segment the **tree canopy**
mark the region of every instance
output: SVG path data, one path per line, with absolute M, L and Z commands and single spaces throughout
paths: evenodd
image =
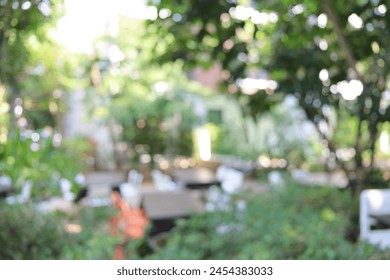
M 15 126 L 15 122 L 18 117 L 13 114 L 17 106 L 22 109 L 23 115 L 30 128 L 38 129 L 48 125 L 52 127 L 58 125 L 56 115 L 63 107 L 60 101 L 61 93 L 60 91 L 70 86 L 68 78 L 71 74 L 70 66 L 62 48 L 51 38 L 50 32 L 55 26 L 56 20 L 62 13 L 62 0 L 16 1 L 6 1 L 0 2 L 0 55 L 1 59 L 0 68 L 0 83 L 4 89 L 10 109 L 10 129 Z
M 156 20 L 149 21 L 149 31 L 160 34 L 161 41 L 155 51 L 161 63 L 173 60 L 182 60 L 187 67 L 198 65 L 209 67 L 217 62 L 224 70 L 221 74 L 221 92 L 232 94 L 246 104 L 247 114 L 254 116 L 260 114 L 284 98 L 287 94 L 295 96 L 308 119 L 314 124 L 322 138 L 322 143 L 328 156 L 328 162 L 331 167 L 340 167 L 347 173 L 353 189 L 359 188 L 374 166 L 378 138 L 383 124 L 389 120 L 390 112 L 388 93 L 388 83 L 389 51 L 386 47 L 390 42 L 389 26 L 390 22 L 387 9 L 387 2 L 379 0 L 362 0 L 345 3 L 325 0 L 281 1 L 251 1 L 247 0 L 205 1 L 191 1 L 172 0 L 168 1 L 151 1 L 150 5 L 156 6 L 157 10 Z
M 30 46 L 37 42 L 41 42 L 47 39 L 47 29 L 54 19 L 59 16 L 60 8 L 60 1 L 54 0 L 42 0 L 32 1 L 12 0 L 14 1 L 5 0 L 0 3 L 0 38 L 1 50 L 0 81 L 4 84 L 11 83 L 15 83 L 23 72 L 31 54 L 31 50 Z

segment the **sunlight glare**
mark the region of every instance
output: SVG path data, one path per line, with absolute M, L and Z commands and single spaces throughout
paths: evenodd
M 73 0 L 65 0 L 65 15 L 57 22 L 57 29 L 51 32 L 51 36 L 58 42 L 71 51 L 78 53 L 91 53 L 93 50 L 93 42 L 98 38 L 108 33 L 114 36 L 115 27 L 118 23 L 118 19 L 121 14 L 129 17 L 141 19 L 156 19 L 158 15 L 156 7 L 147 7 L 144 0 L 134 0 L 130 1 L 122 0 L 85 0 L 81 1 Z M 93 8 L 93 13 L 90 12 Z
M 327 15 L 323 13 L 319 15 L 317 19 L 317 23 L 318 27 L 323 28 L 325 28 L 327 24 L 328 20 Z
M 211 140 L 209 130 L 205 128 L 201 128 L 199 129 L 198 130 L 198 135 L 199 155 L 201 160 L 206 161 L 210 160 L 211 158 Z
M 324 82 L 325 81 L 329 80 L 329 73 L 327 69 L 322 69 L 319 74 L 319 79 Z
M 338 93 L 340 93 L 344 99 L 350 101 L 354 100 L 359 96 L 362 94 L 364 88 L 362 82 L 358 80 L 352 80 L 349 82 L 344 80 L 337 83 L 337 89 Z
M 356 14 L 355 13 L 351 14 L 348 18 L 348 21 L 351 26 L 357 29 L 359 29 L 363 27 L 363 20 Z

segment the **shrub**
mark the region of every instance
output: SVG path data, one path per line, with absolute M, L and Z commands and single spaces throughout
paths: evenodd
M 118 242 L 118 238 L 111 236 L 108 224 L 108 220 L 114 209 L 109 207 L 100 209 L 92 208 L 82 209 L 76 216 L 71 216 L 61 213 L 51 213 L 43 214 L 37 212 L 32 204 L 18 205 L 7 205 L 0 203 L 1 214 L 0 217 L 0 259 L 31 259 L 36 260 L 59 259 L 113 259 L 115 246 Z M 65 231 L 65 226 L 70 224 L 79 225 L 81 231 L 72 233 Z
M 64 231 L 61 222 L 52 215 L 41 215 L 36 212 L 33 206 L 28 204 L 24 205 L 8 205 L 0 204 L 1 211 L 0 220 L 0 259 L 56 259 L 61 257 L 62 253 L 69 241 L 69 237 Z
M 102 260 L 113 259 L 115 245 L 119 243 L 119 238 L 111 235 L 111 229 L 109 223 L 110 217 L 114 214 L 115 210 L 113 207 L 102 207 L 96 208 L 85 207 L 78 210 L 77 215 L 63 217 L 70 223 L 80 225 L 81 232 L 71 235 L 71 241 L 63 252 L 61 257 L 62 259 L 87 260 Z
M 154 259 L 381 259 L 390 257 L 390 251 L 382 251 L 377 248 L 364 243 L 355 244 L 347 241 L 345 236 L 351 224 L 349 217 L 349 213 L 356 204 L 348 194 L 335 189 L 302 187 L 289 184 L 283 191 L 267 193 L 255 196 L 250 193 L 245 210 L 240 211 L 232 205 L 230 211 L 222 212 L 204 213 L 187 220 L 179 221 L 177 227 L 168 235 L 167 246 L 159 249 L 150 257 Z
M 60 178 L 66 178 L 73 183 L 73 191 L 77 192 L 79 187 L 75 180 L 75 175 L 84 169 L 86 165 L 82 163 L 88 148 L 85 139 L 64 140 L 60 146 L 56 144 L 53 136 L 45 135 L 48 133 L 43 130 L 38 138 L 38 142 L 33 140 L 31 135 L 39 135 L 37 131 L 29 135 L 27 132 L 23 133 L 16 129 L 13 135 L 10 135 L 5 144 L 0 146 L 0 173 L 9 176 L 12 180 L 16 193 L 20 192 L 21 187 L 25 181 L 29 180 L 33 182 L 32 196 L 34 200 L 40 200 L 51 196 L 60 194 L 59 181 Z

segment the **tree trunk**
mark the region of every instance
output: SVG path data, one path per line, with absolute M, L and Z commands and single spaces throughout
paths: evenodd
M 18 125 L 17 124 L 17 119 L 15 113 L 15 100 L 17 99 L 18 95 L 18 90 L 12 85 L 7 85 L 6 87 L 8 92 L 8 96 L 7 101 L 9 103 L 10 107 L 9 115 L 10 117 L 8 127 L 8 134 L 10 137 L 14 136 L 15 131 Z

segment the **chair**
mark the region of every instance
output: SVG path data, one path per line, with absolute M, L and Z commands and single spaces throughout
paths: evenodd
M 225 179 L 227 174 L 228 174 L 229 170 L 229 168 L 224 165 L 220 165 L 217 169 L 216 172 L 216 176 L 217 180 L 221 181 L 221 182 Z
M 207 193 L 205 205 L 205 209 L 210 212 L 217 211 L 229 211 L 230 196 L 218 187 L 216 186 L 212 186 L 208 189 Z
M 131 184 L 136 187 L 139 187 L 141 184 L 144 178 L 144 176 L 136 170 L 132 169 L 134 170 L 130 170 L 128 174 L 127 182 Z
M 130 183 L 122 183 L 119 187 L 119 189 L 120 193 L 124 200 L 125 200 L 128 202 L 129 202 L 131 208 L 134 209 L 138 208 L 140 204 L 141 196 L 140 198 L 140 193 L 139 189 Z
M 282 174 L 278 171 L 272 171 L 268 174 L 267 178 L 269 182 L 271 185 L 275 185 L 279 186 L 284 184 L 284 180 Z
M 94 188 L 90 188 L 87 193 L 86 200 L 87 205 L 91 207 L 103 207 L 112 205 L 112 200 L 110 197 L 110 195 L 112 191 L 110 186 L 105 184 L 96 184 L 95 183 Z
M 178 187 L 176 183 L 174 182 L 173 181 L 171 177 L 165 174 L 158 170 L 152 170 L 151 174 L 153 183 L 156 188 L 161 191 L 174 191 L 178 189 Z
M 0 185 L 7 186 L 11 186 L 12 184 L 12 179 L 8 176 L 0 176 Z
M 86 184 L 86 176 L 82 173 L 78 173 L 75 178 L 75 182 L 78 184 L 82 186 L 85 186 Z
M 360 239 L 368 242 L 374 245 L 378 245 L 382 248 L 390 247 L 390 228 L 384 229 L 379 228 L 377 229 L 372 227 L 381 223 L 386 224 L 389 228 L 390 226 L 388 219 L 390 219 L 390 190 L 388 189 L 384 190 L 380 189 L 371 189 L 365 190 L 360 194 Z
M 72 186 L 71 182 L 67 179 L 65 178 L 61 178 L 59 182 L 63 198 L 68 201 L 72 201 L 75 199 L 75 195 L 71 190 Z
M 141 198 L 140 196 L 140 192 L 139 188 L 144 178 L 144 176 L 136 170 L 131 170 L 128 174 L 128 181 L 119 185 L 119 189 L 120 193 L 124 200 L 126 200 L 130 205 L 132 209 L 135 209 L 139 207 Z
M 0 176 L 0 199 L 2 198 L 6 198 L 9 194 L 10 193 L 11 193 L 13 189 L 12 184 L 12 179 L 8 176 Z
M 216 174 L 217 178 L 221 183 L 222 190 L 215 186 L 211 187 L 208 191 L 205 208 L 209 211 L 227 211 L 230 209 L 231 197 L 233 195 L 239 191 L 243 184 L 244 178 L 244 173 L 240 171 L 221 165 L 217 170 Z M 238 209 L 243 209 L 246 207 L 246 203 L 243 201 L 237 205 Z
M 244 179 L 244 173 L 240 171 L 233 169 L 230 168 L 226 173 L 222 181 L 221 182 L 221 186 L 225 193 L 232 194 L 237 192 L 242 186 Z
M 25 181 L 22 187 L 21 192 L 19 195 L 17 195 L 6 197 L 6 203 L 9 204 L 19 204 L 27 202 L 30 198 L 31 196 L 32 186 L 32 182 L 30 181 Z

